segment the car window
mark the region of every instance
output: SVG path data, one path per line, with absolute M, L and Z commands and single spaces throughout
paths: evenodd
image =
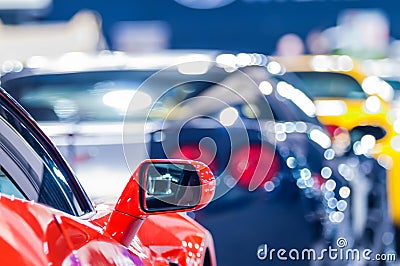
M 271 93 L 263 97 L 256 97 L 250 100 L 242 100 L 232 106 L 237 110 L 240 116 L 249 119 L 274 120 L 282 122 L 291 121 L 302 121 L 319 125 L 319 122 L 315 116 L 315 107 L 313 101 L 304 93 L 296 87 L 285 81 L 283 77 L 276 78 L 265 72 L 264 82 L 268 82 L 273 89 Z M 171 116 L 171 110 L 178 111 L 182 110 L 183 112 L 189 108 L 193 107 L 191 100 L 181 104 L 181 103 L 190 98 L 205 95 L 212 96 L 212 90 L 220 92 L 224 88 L 216 87 L 214 83 L 206 81 L 194 81 L 178 85 L 172 88 L 166 93 L 162 95 L 155 104 L 149 116 L 155 117 L 163 112 Z M 220 109 L 214 110 L 205 105 L 201 113 L 218 118 L 220 113 L 224 111 L 225 105 L 220 106 Z M 251 84 L 249 84 L 248 92 L 252 90 Z M 264 107 L 267 100 L 269 108 Z M 208 114 L 208 110 L 213 110 Z
M 316 117 L 312 114 L 308 114 L 304 112 L 304 108 L 312 109 L 315 108 L 311 100 L 307 97 L 307 101 L 302 101 L 302 105 L 303 109 L 301 108 L 294 102 L 292 100 L 285 98 L 278 94 L 279 93 L 275 91 L 267 96 L 265 96 L 271 109 L 271 113 L 260 112 L 258 107 L 261 101 L 257 101 L 253 103 L 246 103 L 237 106 L 238 111 L 241 116 L 249 119 L 274 120 L 278 122 L 286 122 L 301 121 L 318 125 L 320 125 L 320 123 Z
M 388 79 L 384 78 L 385 81 L 396 91 L 400 91 L 400 80 Z
M 90 209 L 77 199 L 68 182 L 69 178 L 64 169 L 60 168 L 46 151 L 38 140 L 31 132 L 26 125 L 19 120 L 16 116 L 2 105 L 0 111 L 0 192 L 20 198 L 31 200 L 46 204 L 52 207 L 70 214 L 80 216 L 90 211 Z
M 392 78 L 384 78 L 384 82 L 385 81 L 393 88 L 394 92 L 394 100 L 398 101 L 400 98 L 400 80 Z
M 340 73 L 326 72 L 296 72 L 296 74 L 304 84 L 304 86 L 309 94 L 313 98 L 319 97 L 336 98 L 341 98 L 362 99 L 366 98 L 366 95 L 359 83 L 355 79 L 348 75 Z

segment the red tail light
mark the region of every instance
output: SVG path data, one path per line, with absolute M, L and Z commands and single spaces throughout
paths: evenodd
M 239 185 L 246 188 L 257 188 L 263 185 L 268 181 L 270 181 L 273 177 L 280 169 L 279 162 L 276 156 L 274 156 L 274 150 L 270 147 L 261 146 L 260 144 L 252 144 L 248 147 L 243 147 L 233 152 L 232 159 L 230 163 L 230 171 L 233 177 L 237 180 Z
M 339 127 L 340 126 L 332 125 L 325 125 L 325 128 L 327 132 L 328 132 L 331 137 L 334 137 L 335 136 L 335 132 Z
M 342 134 L 348 134 L 348 133 L 347 129 L 344 128 L 339 126 L 333 125 L 326 125 L 325 128 L 331 137 L 332 138 L 334 138 L 341 135 Z
M 325 180 L 320 174 L 313 174 L 312 176 L 314 180 L 314 187 L 318 189 L 321 189 L 321 186 L 326 182 L 326 178 Z
M 201 147 L 201 150 L 198 144 L 186 144 L 179 147 L 181 148 L 172 152 L 170 157 L 172 158 L 183 159 L 196 160 L 204 163 L 208 165 L 211 170 L 215 173 L 218 169 L 216 160 L 215 155 L 211 150 L 206 147 Z

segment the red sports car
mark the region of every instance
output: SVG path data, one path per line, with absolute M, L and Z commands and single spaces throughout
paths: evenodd
M 205 164 L 193 161 L 177 160 L 147 160 L 141 163 L 132 175 L 119 199 L 115 205 L 99 205 L 94 207 L 67 164 L 56 149 L 33 120 L 7 93 L 0 89 L 0 260 L 0 265 L 200 265 L 215 265 L 215 253 L 212 238 L 208 231 L 187 216 L 175 213 L 198 209 L 206 205 L 214 197 L 215 181 L 213 174 Z

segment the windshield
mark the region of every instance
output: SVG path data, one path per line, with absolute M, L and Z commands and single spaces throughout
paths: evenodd
M 383 80 L 387 82 L 390 85 L 394 92 L 394 100 L 398 101 L 400 98 L 400 80 L 396 78 L 391 77 L 389 78 L 383 78 Z
M 384 78 L 383 80 L 385 81 L 392 87 L 396 94 L 398 94 L 400 91 L 400 80 L 392 78 Z
M 340 73 L 326 72 L 296 72 L 297 77 L 304 83 L 304 86 L 311 97 L 316 98 L 340 98 L 361 99 L 365 99 L 366 95 L 359 83 L 355 79 L 348 75 Z

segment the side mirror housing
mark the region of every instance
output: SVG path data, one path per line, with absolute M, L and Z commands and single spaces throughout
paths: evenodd
M 201 162 L 186 160 L 170 160 L 146 160 L 141 163 L 132 175 L 117 203 L 110 217 L 106 227 L 107 232 L 125 246 L 129 245 L 145 218 L 149 215 L 173 212 L 185 212 L 199 209 L 205 206 L 212 200 L 215 190 L 215 178 L 208 166 Z

